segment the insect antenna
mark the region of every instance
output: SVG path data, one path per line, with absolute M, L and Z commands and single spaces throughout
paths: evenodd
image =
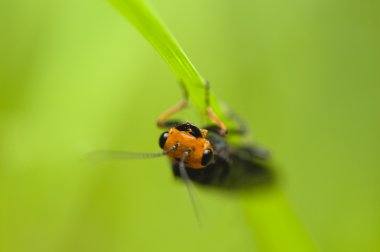
M 186 187 L 193 209 L 199 224 L 202 225 L 200 216 L 196 203 L 191 182 L 185 167 L 185 162 L 189 155 L 189 151 L 185 151 L 183 154 L 181 159 L 179 163 L 179 169 L 180 175 L 182 178 Z
M 178 145 L 176 144 L 164 151 L 157 153 L 138 153 L 121 151 L 103 150 L 96 151 L 91 153 L 87 154 L 87 158 L 92 161 L 98 161 L 112 159 L 140 159 L 155 158 L 167 155 L 170 152 L 178 148 Z

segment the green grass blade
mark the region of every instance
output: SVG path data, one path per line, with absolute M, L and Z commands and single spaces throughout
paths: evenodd
M 180 82 L 181 80 L 188 91 L 190 101 L 194 103 L 198 109 L 205 112 L 205 92 L 204 85 L 205 81 L 184 52 L 174 37 L 158 16 L 144 0 L 109 0 L 113 5 L 129 20 L 152 45 L 166 62 Z M 210 97 L 211 106 L 219 117 L 228 124 L 228 119 L 224 117 L 219 105 L 213 94 Z
M 313 252 L 317 251 L 313 242 L 306 231 L 306 230 L 294 212 L 288 200 L 279 187 L 273 186 L 275 187 L 263 189 L 263 191 L 259 191 L 247 198 L 243 197 L 242 200 L 242 207 L 252 232 L 253 238 L 258 246 L 259 251 L 278 252 L 296 251 L 309 252 Z
M 316 251 L 307 234 L 297 219 L 285 197 L 279 188 L 275 188 L 268 193 L 258 194 L 256 197 L 242 198 L 242 207 L 244 211 L 248 222 L 254 234 L 254 238 L 260 251 L 269 251 L 273 252 L 282 251 Z M 205 111 L 205 90 L 204 85 L 205 81 L 186 55 L 176 40 L 171 34 L 164 24 L 152 10 L 150 6 L 143 0 L 109 0 L 140 32 L 151 44 L 166 62 L 177 78 L 182 81 L 189 93 L 189 98 L 201 111 Z M 217 114 L 228 126 L 232 123 L 223 115 L 215 97 L 211 94 L 210 100 L 213 108 Z

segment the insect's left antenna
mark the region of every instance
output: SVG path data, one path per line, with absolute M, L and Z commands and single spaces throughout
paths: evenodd
M 113 159 L 140 159 L 155 158 L 167 155 L 170 152 L 178 148 L 178 145 L 173 145 L 173 146 L 162 152 L 156 153 L 138 153 L 119 151 L 102 150 L 89 153 L 88 153 L 86 157 L 91 161 L 99 161 Z
M 185 162 L 189 155 L 189 151 L 185 151 L 179 163 L 179 169 L 180 175 L 182 178 L 184 182 L 189 195 L 190 200 L 192 205 L 197 219 L 199 224 L 202 225 L 201 219 L 200 216 L 196 203 L 195 198 L 193 192 L 193 190 L 190 179 L 186 170 L 185 166 Z

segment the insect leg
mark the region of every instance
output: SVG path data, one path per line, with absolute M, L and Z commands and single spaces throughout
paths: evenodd
M 181 110 L 188 106 L 188 93 L 185 87 L 181 81 L 180 85 L 181 84 L 183 91 L 183 100 L 180 102 L 176 104 L 160 115 L 157 120 L 157 126 L 160 128 L 168 128 L 173 127 L 179 124 L 181 124 L 181 122 L 176 120 L 167 120 L 167 118 Z
M 216 114 L 213 110 L 210 104 L 210 85 L 208 81 L 206 81 L 205 84 L 205 95 L 206 111 L 208 116 L 211 120 L 215 122 L 220 129 L 220 134 L 221 136 L 225 136 L 227 133 L 227 129 L 225 125 L 222 121 Z
M 228 134 L 242 135 L 246 135 L 248 132 L 248 130 L 245 123 L 242 118 L 232 111 L 227 111 L 226 113 L 228 118 L 231 119 L 234 123 L 235 127 L 231 129 L 230 128 Z

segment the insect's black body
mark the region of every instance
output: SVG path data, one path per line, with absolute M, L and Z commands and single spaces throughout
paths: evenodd
M 268 157 L 268 153 L 256 146 L 234 146 L 230 144 L 219 134 L 220 130 L 217 126 L 205 127 L 208 131 L 206 138 L 210 141 L 215 151 L 214 156 L 214 162 L 201 169 L 194 169 L 186 167 L 186 170 L 190 179 L 198 184 L 207 185 L 231 189 L 248 188 L 260 184 L 267 184 L 273 180 L 272 174 L 265 162 Z M 172 162 L 172 166 L 173 172 L 176 177 L 181 177 L 180 174 L 178 162 Z

